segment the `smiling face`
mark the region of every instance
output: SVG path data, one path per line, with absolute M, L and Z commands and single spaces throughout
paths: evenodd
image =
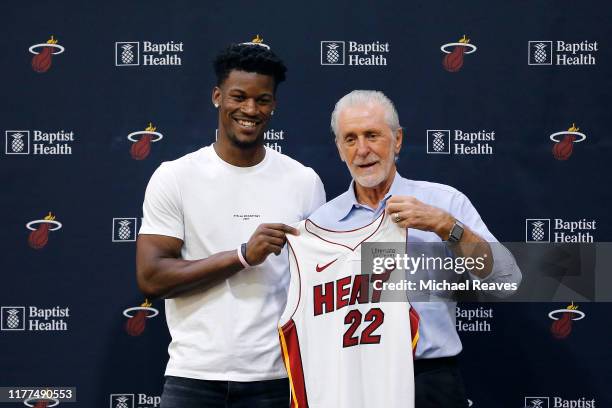
M 338 133 L 336 143 L 342 160 L 346 162 L 348 168 L 355 182 L 366 188 L 374 188 L 382 185 L 395 175 L 395 155 L 399 154 L 402 141 L 402 129 L 397 129 L 395 136 L 385 119 L 385 112 L 383 107 L 375 103 L 368 103 L 352 106 L 347 106 L 338 113 Z
M 271 76 L 237 70 L 233 70 L 220 86 L 214 88 L 212 98 L 214 103 L 219 105 L 219 138 L 225 138 L 234 145 L 241 148 L 250 148 L 263 143 L 263 134 L 275 106 L 274 87 L 274 78 Z

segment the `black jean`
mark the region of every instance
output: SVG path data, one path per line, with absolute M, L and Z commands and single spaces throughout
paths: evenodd
M 464 408 L 468 407 L 463 381 L 455 357 L 426 360 L 415 360 L 415 408 Z
M 161 408 L 288 408 L 290 403 L 289 383 L 287 378 L 274 380 L 246 382 L 200 380 L 187 378 L 167 376 L 162 395 Z

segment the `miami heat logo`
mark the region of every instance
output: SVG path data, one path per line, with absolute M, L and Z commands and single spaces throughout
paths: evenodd
M 40 249 L 47 245 L 50 230 L 51 231 L 55 231 L 62 228 L 62 224 L 56 220 L 54 215 L 50 211 L 49 214 L 42 219 L 30 221 L 25 226 L 31 231 L 28 238 L 28 244 L 34 249 Z
M 133 144 L 130 149 L 130 153 L 133 159 L 138 160 L 143 160 L 147 158 L 151 150 L 151 143 L 157 142 L 163 138 L 162 134 L 156 131 L 156 127 L 149 123 L 149 126 L 146 127 L 144 131 L 138 131 L 130 133 L 127 137 Z M 138 138 L 135 136 L 141 136 Z
M 268 44 L 263 43 L 263 39 L 258 33 L 250 42 L 245 42 L 240 44 L 243 45 L 255 45 L 263 47 L 267 49 L 270 49 L 270 46 L 266 45 Z
M 154 317 L 159 314 L 158 310 L 151 307 L 152 303 L 145 299 L 145 301 L 138 307 L 133 307 L 123 311 L 123 315 L 128 318 L 125 325 L 126 332 L 131 336 L 140 336 L 144 332 L 146 325 L 146 320 Z
M 40 73 L 47 72 L 51 67 L 53 55 L 58 55 L 64 52 L 65 48 L 57 43 L 59 42 L 52 36 L 47 42 L 33 45 L 29 49 L 29 53 L 35 54 L 32 60 L 31 64 L 34 71 Z
M 567 160 L 571 155 L 573 151 L 574 143 L 578 143 L 584 141 L 586 137 L 585 133 L 579 132 L 579 128 L 572 124 L 572 126 L 566 131 L 557 132 L 550 135 L 550 139 L 555 143 L 552 149 L 553 156 L 558 160 Z M 563 139 L 559 139 L 562 135 Z
M 578 310 L 578 305 L 576 307 L 572 301 L 572 304 L 567 306 L 566 309 L 560 309 L 552 311 L 547 315 L 554 321 L 551 326 L 551 333 L 555 339 L 564 339 L 568 337 L 572 330 L 573 321 L 582 320 L 586 314 Z
M 24 400 L 24 405 L 35 408 L 50 408 L 59 405 L 59 400 L 55 399 L 33 399 L 32 398 Z
M 458 42 L 445 44 L 441 46 L 441 50 L 446 54 L 442 61 L 444 69 L 450 72 L 457 72 L 462 68 L 464 61 L 464 55 L 473 54 L 478 48 L 474 45 L 469 43 L 470 39 L 466 38 L 465 34 Z M 451 51 L 447 50 L 451 47 L 455 47 Z

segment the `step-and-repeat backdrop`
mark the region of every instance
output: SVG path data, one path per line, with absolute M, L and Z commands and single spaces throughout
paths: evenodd
M 60 402 L 61 406 L 139 408 L 158 406 L 169 341 L 162 301 L 144 299 L 135 281 L 135 240 L 141 222 L 144 191 L 150 176 L 161 162 L 174 159 L 213 142 L 218 120 L 210 99 L 215 80 L 211 63 L 216 53 L 230 43 L 249 41 L 257 34 L 288 64 L 288 79 L 278 90 L 278 107 L 265 137 L 268 146 L 317 170 L 331 199 L 346 189 L 351 177 L 338 156 L 329 127 L 330 114 L 337 99 L 353 89 L 382 89 L 395 103 L 406 133 L 398 167 L 404 177 L 448 184 L 467 194 L 500 242 L 594 242 L 610 240 L 611 74 L 612 7 L 607 2 L 300 2 L 133 2 L 89 4 L 44 1 L 6 4 L 0 16 L 3 28 L 0 126 L 4 143 L 0 157 L 3 218 L 0 293 L 0 387 L 74 387 L 77 403 Z M 612 330 L 610 323 L 611 304 L 579 302 L 572 305 L 551 303 L 461 304 L 457 307 L 457 328 L 465 345 L 461 360 L 471 407 L 611 407 Z M 24 406 L 15 399 L 0 406 Z

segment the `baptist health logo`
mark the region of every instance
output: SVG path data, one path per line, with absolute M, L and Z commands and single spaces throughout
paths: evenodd
M 584 41 L 580 42 L 550 41 L 548 40 L 541 40 L 537 41 L 528 41 L 528 65 L 541 66 L 548 66 L 555 65 L 559 66 L 576 65 L 596 65 L 595 52 L 599 51 L 597 42 Z
M 110 394 L 110 408 L 135 408 L 134 403 L 134 394 Z
M 388 42 L 385 43 L 378 41 L 366 43 L 361 43 L 354 41 L 320 41 L 321 55 L 320 61 L 321 65 L 338 65 L 361 66 L 388 66 L 387 57 L 390 51 L 390 47 Z
M 345 41 L 321 41 L 321 65 L 345 65 Z
M 155 43 L 148 41 L 136 42 L 133 41 L 129 42 L 115 42 L 115 66 L 120 66 L 124 67 L 131 66 L 182 66 L 182 61 L 181 56 L 183 51 L 183 42 L 177 43 L 173 41 L 162 43 Z
M 135 242 L 137 235 L 137 218 L 113 218 L 112 235 L 112 242 Z
M 71 143 L 75 141 L 74 131 L 59 130 L 54 132 L 44 132 L 40 130 L 7 130 L 5 133 L 5 154 L 10 155 L 72 155 L 72 149 Z
M 427 130 L 427 154 L 450 154 L 450 130 Z
M 551 398 L 539 396 L 540 397 L 525 397 L 524 406 L 526 408 L 596 408 L 596 403 L 595 399 L 587 399 L 585 396 L 577 399 L 565 399 L 561 397 L 553 397 L 551 406 Z
M 456 328 L 458 332 L 491 332 L 492 330 L 491 324 L 494 317 L 494 312 L 492 308 L 486 308 L 482 307 L 474 308 L 456 306 Z
M 110 394 L 110 408 L 156 408 L 160 406 L 161 402 L 161 396 L 152 396 L 142 393 L 138 394 Z
M 56 306 L 52 308 L 40 308 L 36 306 L 4 306 L 0 308 L 0 331 L 31 331 L 35 332 L 42 331 L 68 331 L 68 323 L 66 318 L 70 317 L 70 311 L 68 307 L 63 307 Z
M 525 408 L 549 408 L 549 398 L 547 397 L 525 397 Z
M 526 243 L 550 243 L 550 229 L 551 219 L 526 219 Z
M 595 238 L 594 234 L 597 228 L 597 220 L 593 219 L 567 220 L 555 217 L 554 222 L 550 219 L 526 219 L 526 243 L 550 243 L 551 241 L 557 243 L 591 243 L 595 242 Z
M 452 133 L 453 151 L 454 155 L 491 155 L 494 153 L 493 144 L 495 141 L 495 131 L 480 130 L 476 132 L 468 132 L 457 129 L 455 130 L 427 130 L 427 154 L 451 154 L 451 135 Z
M 17 306 L 7 306 L 0 309 L 1 318 L 0 327 L 1 331 L 25 331 L 25 307 Z

